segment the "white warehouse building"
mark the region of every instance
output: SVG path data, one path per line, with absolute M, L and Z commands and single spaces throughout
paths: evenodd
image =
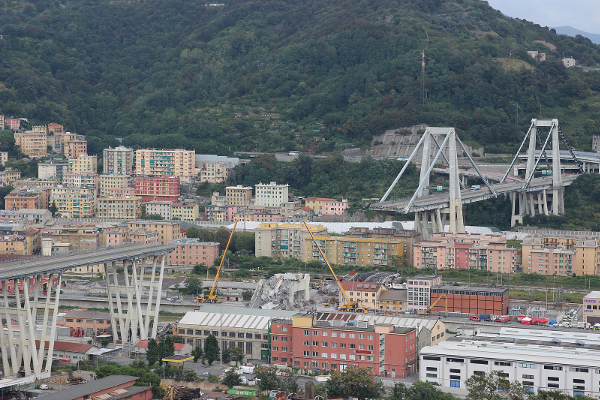
M 444 341 L 434 346 L 423 347 L 420 354 L 420 380 L 438 384 L 443 387 L 466 388 L 465 381 L 473 375 L 500 371 L 507 380 L 521 382 L 526 391 L 535 392 L 539 390 L 558 390 L 570 395 L 583 395 L 600 399 L 600 335 L 588 333 L 503 328 L 503 332 L 496 336 L 483 334 L 481 339 L 477 339 L 478 334 L 470 339 L 461 341 L 453 340 Z M 525 335 L 526 330 L 528 339 L 521 339 Z M 508 343 L 501 340 L 512 341 Z

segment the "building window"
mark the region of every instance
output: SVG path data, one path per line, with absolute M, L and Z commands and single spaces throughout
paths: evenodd
M 475 364 L 488 365 L 488 361 L 487 360 L 483 360 L 474 359 L 470 360 L 470 363 Z

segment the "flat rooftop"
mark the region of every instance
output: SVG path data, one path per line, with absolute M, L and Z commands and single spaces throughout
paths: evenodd
M 498 293 L 503 293 L 508 292 L 508 288 L 495 288 L 487 287 L 465 286 L 441 285 L 436 285 L 431 288 L 433 294 L 437 290 L 443 290 L 451 292 L 463 291 L 466 292 L 477 292 Z

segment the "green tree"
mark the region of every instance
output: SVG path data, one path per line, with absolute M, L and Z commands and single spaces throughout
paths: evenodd
M 53 200 L 52 204 L 50 205 L 48 209 L 52 214 L 52 216 L 54 216 L 58 210 L 57 205 L 56 207 L 56 202 Z
M 199 278 L 193 277 L 189 277 L 184 281 L 185 287 L 185 293 L 193 295 L 197 295 L 201 292 L 203 284 L 202 282 Z
M 442 391 L 436 387 L 428 383 L 420 381 L 416 381 L 409 389 L 403 383 L 396 383 L 392 389 L 392 391 L 389 400 L 453 400 L 456 398 L 448 393 Z
M 251 291 L 247 290 L 242 292 L 242 297 L 244 301 L 250 301 L 253 295 Z
M 106 338 L 102 338 L 100 342 L 100 343 L 102 347 L 102 348 L 106 348 L 109 343 L 109 340 Z
M 175 352 L 174 340 L 172 336 L 167 336 L 164 340 L 160 341 L 159 345 L 161 360 L 164 358 L 172 356 L 176 353 Z
M 522 384 L 518 382 L 511 382 L 502 376 L 500 371 L 494 371 L 489 374 L 474 374 L 465 382 L 468 393 L 467 400 L 500 400 L 505 399 L 516 400 L 520 400 L 524 398 Z
M 218 342 L 215 336 L 211 334 L 207 338 L 205 342 L 204 349 L 205 358 L 210 366 L 212 363 L 220 358 L 220 350 Z
M 325 384 L 330 397 L 342 397 L 347 398 L 351 396 L 356 397 L 361 400 L 381 397 L 385 392 L 382 383 L 375 382 L 374 378 L 369 370 L 362 368 L 349 368 L 342 372 L 335 372 L 331 374 L 330 378 Z
M 229 239 L 230 233 L 228 229 L 224 227 L 219 227 L 216 232 L 215 235 L 215 240 L 220 243 L 219 244 L 219 250 L 224 251 L 226 247 L 227 243 Z
M 257 379 L 258 386 L 261 391 L 278 389 L 280 386 L 280 382 L 276 372 L 277 372 L 276 368 L 272 366 L 264 365 L 259 366 L 255 367 L 255 375 Z
M 161 351 L 158 344 L 156 340 L 152 338 L 152 339 L 149 340 L 147 349 L 146 354 L 146 360 L 147 358 L 149 364 L 151 365 L 156 363 L 160 361 L 161 357 Z
M 196 346 L 192 351 L 191 355 L 194 357 L 194 361 L 195 363 L 200 359 L 202 358 L 204 353 L 203 352 L 202 348 L 200 346 Z
M 230 388 L 234 386 L 242 384 L 241 383 L 241 376 L 234 371 L 236 370 L 230 369 L 231 370 L 227 371 L 222 381 L 220 382 L 222 383 Z
M 191 272 L 196 275 L 202 275 L 206 273 L 207 267 L 207 266 L 203 264 L 199 264 L 194 266 Z
M 215 241 L 215 234 L 207 229 L 205 228 L 201 228 L 200 230 L 199 228 L 198 236 L 197 236 L 200 242 L 211 242 Z
M 192 226 L 192 227 L 187 228 L 185 234 L 187 238 L 198 238 L 199 233 L 199 229 L 195 227 Z
M 242 349 L 238 347 L 234 347 L 229 349 L 230 353 L 230 356 L 231 360 L 236 362 L 237 367 L 238 363 L 242 362 L 244 358 L 244 353 Z

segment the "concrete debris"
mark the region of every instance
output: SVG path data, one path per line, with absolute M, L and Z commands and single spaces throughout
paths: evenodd
M 275 309 L 301 311 L 310 311 L 313 307 L 310 300 L 310 274 L 300 274 L 286 273 L 284 274 L 277 274 L 266 280 L 260 280 L 251 300 L 250 305 L 251 308 Z

